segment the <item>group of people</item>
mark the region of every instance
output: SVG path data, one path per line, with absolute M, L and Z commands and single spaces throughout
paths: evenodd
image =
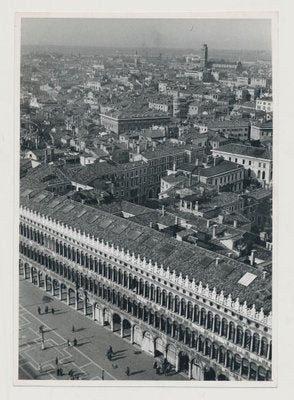
M 111 361 L 112 360 L 113 352 L 112 346 L 111 345 L 107 351 L 106 355 L 107 359 Z
M 75 337 L 72 344 L 71 342 L 68 338 L 67 341 L 67 347 L 69 347 L 73 344 L 74 347 L 76 347 L 78 343 L 77 339 Z
M 49 308 L 46 304 L 44 311 L 45 314 L 48 314 L 49 312 Z M 41 315 L 42 313 L 41 307 L 39 306 L 37 310 L 38 310 L 38 314 Z M 51 311 L 51 313 L 54 314 L 55 312 L 54 308 L 52 306 Z
M 156 371 L 157 376 L 158 375 L 162 375 L 163 373 L 166 377 L 169 374 L 172 368 L 171 364 L 168 362 L 166 358 L 163 358 L 165 359 L 161 362 L 155 361 L 153 365 L 153 367 Z

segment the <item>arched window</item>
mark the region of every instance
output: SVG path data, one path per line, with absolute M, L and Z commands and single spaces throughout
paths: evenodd
M 229 340 L 233 342 L 235 341 L 235 324 L 232 322 L 230 322 L 229 325 Z
M 234 358 L 234 371 L 238 373 L 239 371 L 240 373 L 241 363 L 242 361 L 240 355 L 236 354 Z
M 212 312 L 209 311 L 207 315 L 207 329 L 212 330 L 213 328 L 213 316 Z
M 174 301 L 174 311 L 175 313 L 179 313 L 180 309 L 180 301 L 178 296 L 175 296 Z
M 251 344 L 251 332 L 248 330 L 246 330 L 245 333 L 244 348 L 250 350 Z
M 206 313 L 205 309 L 202 308 L 201 311 L 200 324 L 201 326 L 205 326 L 206 322 Z
M 237 329 L 237 335 L 236 344 L 242 345 L 243 341 L 243 331 L 242 327 L 238 326 Z
M 263 337 L 261 340 L 260 354 L 261 356 L 265 357 L 267 356 L 268 346 L 268 341 L 267 339 Z
M 253 339 L 252 348 L 252 352 L 258 354 L 259 352 L 259 337 L 258 333 L 254 333 L 253 336 L 252 341 Z
M 214 332 L 218 334 L 220 333 L 220 319 L 219 315 L 216 314 L 215 317 L 215 319 Z
M 186 301 L 183 299 L 181 299 L 181 316 L 185 316 L 186 314 Z
M 169 310 L 173 310 L 173 297 L 172 293 L 169 292 L 168 295 L 168 308 Z
M 190 320 L 192 320 L 193 316 L 193 307 L 191 302 L 189 300 L 187 304 L 188 309 L 187 314 L 187 318 Z
M 199 308 L 197 305 L 194 305 L 193 316 L 193 322 L 195 322 L 199 324 L 199 319 L 200 315 Z
M 226 337 L 227 337 L 228 331 L 228 321 L 224 318 L 222 319 L 221 332 L 221 336 Z

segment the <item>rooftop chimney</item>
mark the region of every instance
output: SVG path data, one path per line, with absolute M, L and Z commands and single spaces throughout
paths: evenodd
M 266 270 L 265 272 L 264 270 L 262 273 L 262 279 L 265 279 L 267 274 Z
M 238 223 L 236 219 L 233 221 L 233 227 L 236 228 L 237 228 Z
M 166 206 L 162 205 L 161 214 L 163 217 L 165 214 L 165 207 Z
M 218 257 L 216 257 L 215 262 L 215 266 L 218 267 L 219 262 L 220 258 Z
M 209 228 L 210 226 L 210 220 L 207 220 L 206 223 L 206 227 Z
M 250 265 L 253 266 L 254 266 L 255 262 L 255 254 L 256 250 L 253 249 L 251 252 L 250 259 Z
M 217 224 L 213 225 L 212 234 L 212 238 L 215 239 L 216 237 L 216 231 L 217 225 L 215 225 Z
M 199 209 L 199 203 L 197 200 L 195 203 L 195 211 L 198 211 Z

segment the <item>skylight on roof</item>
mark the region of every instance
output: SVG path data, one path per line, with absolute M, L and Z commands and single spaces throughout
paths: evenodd
M 36 202 L 40 202 L 42 200 L 47 197 L 48 194 L 41 193 L 43 194 L 38 195 L 35 199 Z
M 61 199 L 55 199 L 57 200 L 53 200 L 50 204 L 50 206 L 49 204 L 50 208 L 54 208 L 55 207 L 59 204 L 62 203 L 63 200 Z
M 82 210 L 77 216 L 76 218 L 79 218 L 84 215 L 87 211 L 86 210 Z
M 100 216 L 96 215 L 92 218 L 91 219 L 89 222 L 90 223 L 92 223 L 96 221 L 99 217 Z
M 72 204 L 70 204 L 66 206 L 63 210 L 64 213 L 67 213 L 76 207 Z
M 238 283 L 243 285 L 244 286 L 248 287 L 250 283 L 252 283 L 257 276 L 251 273 L 247 272 L 246 272 L 238 282 Z
M 26 189 L 22 194 L 24 196 L 26 196 L 30 194 L 33 190 L 30 189 Z
M 104 219 L 99 221 L 98 225 L 103 228 L 105 229 L 106 228 L 110 225 L 112 224 L 113 220 L 106 218 Z
M 125 229 L 126 231 L 126 229 L 128 225 L 120 223 L 116 225 L 115 225 L 113 229 L 112 227 L 112 232 L 116 233 L 117 234 L 121 234 Z

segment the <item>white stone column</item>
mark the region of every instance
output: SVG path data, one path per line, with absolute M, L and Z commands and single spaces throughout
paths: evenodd
M 131 325 L 131 339 L 130 340 L 132 345 L 134 342 L 134 325 Z
M 37 283 L 39 288 L 41 286 L 40 277 L 40 273 L 41 272 L 37 271 Z
M 87 300 L 85 296 L 84 298 L 84 314 L 86 317 L 87 313 Z
M 75 294 L 75 310 L 78 310 L 78 292 L 76 289 Z
M 179 352 L 176 357 L 176 365 L 175 366 L 176 372 L 179 372 Z
M 121 330 L 120 335 L 123 339 L 124 334 L 123 329 L 123 320 L 121 320 Z
M 192 362 L 189 358 L 188 371 L 188 379 L 192 379 Z

